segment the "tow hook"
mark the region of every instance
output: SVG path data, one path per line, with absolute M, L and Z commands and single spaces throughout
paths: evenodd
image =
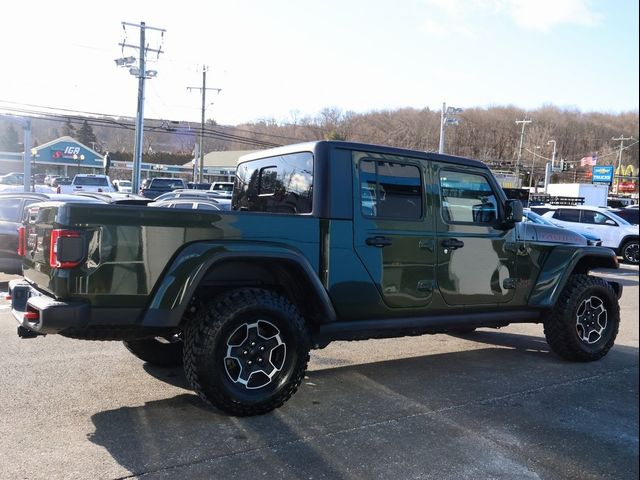
M 17 333 L 19 337 L 24 339 L 31 338 L 35 338 L 39 336 L 44 336 L 44 335 L 29 329 L 23 326 L 18 326 L 17 329 Z

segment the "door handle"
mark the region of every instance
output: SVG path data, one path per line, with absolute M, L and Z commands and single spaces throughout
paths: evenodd
M 382 236 L 376 236 L 374 237 L 370 237 L 365 240 L 365 243 L 370 246 L 374 246 L 380 248 L 392 245 L 392 240 L 389 238 Z
M 441 244 L 442 247 L 453 250 L 464 247 L 464 242 L 457 239 L 448 239 L 442 241 Z

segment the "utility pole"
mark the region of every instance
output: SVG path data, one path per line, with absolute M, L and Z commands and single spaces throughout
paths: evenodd
M 532 120 L 528 120 L 524 119 L 525 120 L 516 120 L 515 124 L 522 124 L 521 134 L 517 160 L 515 173 L 516 175 L 516 181 L 519 185 L 520 179 L 520 165 L 522 153 L 525 126 L 530 123 L 532 123 Z
M 204 159 L 203 143 L 204 133 L 205 119 L 206 97 L 206 90 L 214 90 L 219 95 L 221 88 L 206 88 L 206 75 L 208 68 L 205 64 L 202 69 L 202 87 L 186 87 L 190 91 L 196 89 L 200 90 L 202 95 L 201 114 L 201 126 L 199 144 L 199 163 L 198 182 L 203 183 Z M 194 182 L 196 181 L 194 174 Z
M 124 43 L 124 41 L 118 44 L 124 49 L 125 47 L 137 49 L 139 53 L 138 62 L 138 67 L 133 67 L 129 69 L 129 73 L 138 78 L 138 91 L 134 149 L 132 180 L 132 192 L 138 192 L 140 185 L 140 177 L 142 160 L 143 142 L 144 104 L 145 80 L 153 78 L 157 75 L 157 71 L 153 70 L 147 70 L 146 65 L 146 56 L 147 52 L 155 52 L 158 56 L 163 53 L 162 48 L 154 49 L 146 46 L 145 34 L 147 30 L 159 31 L 164 36 L 165 29 L 147 26 L 144 21 L 139 24 L 125 22 L 121 22 L 124 30 L 128 26 L 134 27 L 140 29 L 140 42 L 139 46 Z M 115 60 L 117 66 L 128 67 L 132 66 L 135 61 L 135 57 L 127 57 Z
M 620 193 L 619 192 L 620 180 L 623 174 L 622 169 L 622 152 L 624 148 L 624 142 L 628 140 L 634 140 L 634 137 L 625 137 L 621 135 L 617 138 L 612 137 L 612 141 L 620 141 L 620 144 L 618 156 L 618 167 L 617 169 L 619 173 L 616 183 L 616 194 Z

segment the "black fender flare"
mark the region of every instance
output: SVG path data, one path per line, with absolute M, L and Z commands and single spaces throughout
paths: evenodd
M 605 268 L 618 269 L 619 265 L 615 252 L 605 247 L 562 245 L 553 249 L 545 261 L 529 299 L 529 305 L 544 308 L 553 308 L 570 276 L 575 273 L 587 273 L 594 268 Z M 619 297 L 622 287 L 618 284 L 612 286 Z
M 284 263 L 298 270 L 308 282 L 320 310 L 320 314 L 326 323 L 335 321 L 336 314 L 328 293 L 311 264 L 301 253 L 288 247 L 267 242 L 220 241 L 212 242 L 195 242 L 187 245 L 176 253 L 156 283 L 150 297 L 150 301 L 143 315 L 141 325 L 145 327 L 156 327 L 167 328 L 179 326 L 187 308 L 200 283 L 211 269 L 225 262 L 237 260 L 246 261 L 253 259 L 262 261 L 267 260 Z

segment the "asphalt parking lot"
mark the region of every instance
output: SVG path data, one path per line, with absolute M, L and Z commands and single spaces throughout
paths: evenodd
M 0 299 L 0 479 L 242 478 L 375 479 L 458 479 L 465 478 L 528 479 L 638 479 L 638 267 L 627 267 L 601 274 L 620 279 L 624 285 L 621 328 L 616 345 L 602 361 L 586 364 L 567 363 L 548 351 L 540 325 L 513 325 L 498 331 L 485 329 L 466 337 L 440 335 L 360 342 L 337 342 L 322 350 L 314 351 L 308 374 L 297 394 L 279 410 L 261 417 L 233 418 L 205 406 L 187 387 L 181 369 L 152 367 L 135 358 L 118 342 L 84 342 L 53 336 L 20 341 L 6 301 Z

